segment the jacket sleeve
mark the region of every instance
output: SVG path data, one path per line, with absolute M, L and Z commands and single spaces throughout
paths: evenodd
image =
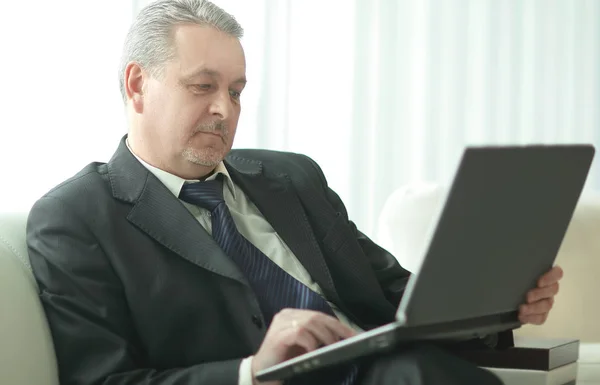
M 327 199 L 334 209 L 342 215 L 348 222 L 356 238 L 369 262 L 386 297 L 390 302 L 396 306 L 398 305 L 403 294 L 409 277 L 411 273 L 400 266 L 400 265 L 394 256 L 374 242 L 362 232 L 358 230 L 355 224 L 349 220 L 347 211 L 343 202 L 336 192 L 329 187 L 326 179 L 321 169 L 316 162 L 307 157 L 319 176 L 326 195 Z
M 357 239 L 369 261 L 374 271 L 378 281 L 387 299 L 397 307 L 404 293 L 405 288 L 411 273 L 400 266 L 395 257 L 387 251 L 379 246 L 356 228 L 355 224 L 349 220 L 346 208 L 337 193 L 330 188 L 322 171 L 316 162 L 307 157 L 319 175 L 328 200 L 333 207 L 344 216 L 349 223 Z M 499 333 L 490 335 L 476 341 L 478 345 L 482 344 L 487 347 L 502 349 L 514 346 L 512 329 Z
M 210 384 L 237 385 L 240 359 L 221 362 L 203 363 L 190 367 L 167 370 L 158 370 L 147 364 L 142 345 L 137 336 L 130 314 L 123 287 L 103 249 L 87 224 L 94 218 L 80 218 L 73 209 L 56 197 L 44 197 L 36 203 L 30 212 L 27 228 L 28 250 L 34 275 L 39 286 L 40 296 L 51 332 L 57 357 L 61 385 L 113 385 L 122 384 L 167 385 L 171 384 L 190 385 Z

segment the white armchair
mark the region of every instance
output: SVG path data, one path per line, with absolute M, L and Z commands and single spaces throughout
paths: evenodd
M 561 282 L 560 290 L 549 318 L 543 326 L 525 326 L 516 331 L 516 335 L 553 338 L 575 338 L 587 343 L 600 341 L 600 308 L 598 300 L 600 293 L 600 280 L 598 276 L 600 269 L 600 196 L 593 194 L 583 194 L 579 202 L 558 255 L 556 263 L 564 269 L 565 275 Z M 428 232 L 432 227 L 439 211 L 445 200 L 447 189 L 435 184 L 421 183 L 400 188 L 391 195 L 386 202 L 379 218 L 376 239 L 385 248 L 395 255 L 401 265 L 412 272 L 420 266 L 427 242 L 429 238 Z
M 14 213 L 0 213 L 0 384 L 21 385 L 58 385 L 58 373 L 52 340 L 44 312 L 38 297 L 38 289 L 32 275 L 25 240 L 26 212 Z M 600 328 L 597 323 L 600 312 L 597 297 L 600 292 L 600 281 L 596 277 L 600 267 L 600 197 L 583 197 L 578 207 L 558 257 L 557 261 L 565 270 L 565 276 L 552 315 L 544 326 L 519 329 L 518 334 L 537 336 L 578 338 L 586 342 L 600 342 Z M 445 196 L 444 188 L 431 184 L 419 184 L 398 190 L 387 201 L 380 217 L 377 240 L 395 255 L 405 268 L 413 270 L 419 266 L 428 230 Z
M 25 227 L 28 213 L 0 213 L 0 384 L 13 385 L 59 385 L 55 354 L 51 337 L 44 312 L 38 297 L 38 288 L 32 275 L 25 240 Z

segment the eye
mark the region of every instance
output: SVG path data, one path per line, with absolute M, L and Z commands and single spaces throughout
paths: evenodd
M 194 88 L 200 91 L 209 91 L 212 87 L 212 85 L 210 84 L 196 84 L 198 85 L 194 85 Z
M 241 92 L 233 91 L 228 92 L 230 93 L 231 97 L 235 100 L 239 100 L 241 96 Z

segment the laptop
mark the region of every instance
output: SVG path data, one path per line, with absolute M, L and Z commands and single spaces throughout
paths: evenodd
M 260 371 L 256 376 L 259 381 L 283 380 L 296 375 L 392 349 L 398 344 L 431 340 L 439 341 L 476 338 L 519 327 L 518 308 L 525 300 L 525 294 L 537 285 L 537 279 L 552 267 L 586 180 L 596 150 L 590 145 L 535 145 L 523 146 L 468 147 L 463 152 L 450 190 L 430 235 L 421 266 L 410 278 L 393 322 L 307 353 Z

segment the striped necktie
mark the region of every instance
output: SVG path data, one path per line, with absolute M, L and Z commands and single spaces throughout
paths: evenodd
M 186 184 L 182 187 L 179 198 L 184 201 L 205 208 L 211 212 L 212 230 L 212 237 L 221 248 L 241 269 L 256 295 L 267 325 L 270 325 L 274 315 L 285 308 L 308 309 L 322 312 L 335 317 L 334 313 L 326 300 L 283 270 L 242 235 L 238 230 L 223 197 L 223 185 L 220 179 Z M 331 384 L 349 385 L 355 382 L 358 371 L 356 364 L 334 370 L 319 371 L 316 382 L 313 373 L 293 380 L 293 384 Z

